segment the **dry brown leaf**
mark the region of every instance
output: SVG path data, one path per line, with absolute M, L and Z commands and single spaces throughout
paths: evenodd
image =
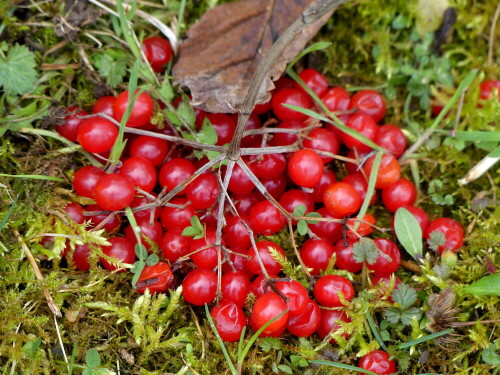
M 311 0 L 244 0 L 219 6 L 207 12 L 188 32 L 188 38 L 181 46 L 179 58 L 173 69 L 174 81 L 182 87 L 188 87 L 191 91 L 193 105 L 209 112 L 236 112 L 243 103 L 253 76 L 259 63 L 276 40 L 300 15 L 308 7 L 317 1 Z M 287 48 L 281 58 L 275 65 L 262 85 L 257 98 L 258 103 L 269 100 L 269 92 L 274 86 L 272 82 L 281 76 L 287 65 L 304 47 L 331 15 L 331 12 L 318 21 L 306 27 Z

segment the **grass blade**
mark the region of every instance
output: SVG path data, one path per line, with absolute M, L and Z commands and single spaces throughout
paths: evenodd
M 384 342 L 371 315 L 369 311 L 366 311 L 365 314 L 367 321 L 374 336 L 379 344 L 382 348 L 383 350 L 387 351 L 387 347 Z
M 310 360 L 309 363 L 314 364 L 321 365 L 338 368 L 348 370 L 355 371 L 361 373 L 373 375 L 377 375 L 377 374 L 368 370 L 362 369 L 358 367 L 344 364 L 343 363 L 335 362 L 324 360 Z
M 369 179 L 368 184 L 366 195 L 362 205 L 358 213 L 357 217 L 362 220 L 367 211 L 371 201 L 372 197 L 375 192 L 375 186 L 379 168 L 383 154 L 380 150 L 375 156 L 374 162 L 372 168 Z M 353 227 L 356 231 L 362 221 L 356 221 Z
M 0 223 L 0 233 L 6 224 L 13 210 L 17 203 L 19 196 L 18 194 L 15 199 L 9 209 L 5 216 Z
M 207 303 L 206 305 L 205 303 L 205 310 L 207 318 L 209 322 L 209 324 L 217 339 L 229 367 L 232 374 L 235 375 L 237 374 L 236 368 L 235 368 L 233 363 L 228 353 L 223 341 L 220 336 L 217 330 L 213 320 L 210 314 Z
M 241 364 L 253 344 L 261 333 L 271 324 L 282 316 L 290 310 L 288 309 L 287 309 L 266 323 L 252 336 L 247 344 L 243 350 L 238 357 L 238 364 Z
M 451 333 L 455 330 L 451 329 L 447 329 L 447 330 L 442 331 L 429 335 L 410 341 L 399 345 L 398 348 L 400 349 L 404 349 L 424 342 Z
M 63 182 L 65 180 L 64 179 L 56 177 L 41 175 L 16 175 L 4 174 L 0 173 L 0 177 L 4 177 L 21 178 L 30 179 L 43 180 L 47 180 L 59 182 Z

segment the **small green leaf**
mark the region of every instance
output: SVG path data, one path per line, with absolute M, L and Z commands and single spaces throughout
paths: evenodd
M 303 236 L 304 235 L 306 235 L 308 231 L 308 226 L 305 220 L 299 220 L 297 223 L 297 229 L 299 234 Z
M 142 243 L 137 243 L 135 246 L 135 252 L 136 256 L 140 259 L 146 259 L 146 258 L 148 255 L 147 249 L 145 247 Z
M 322 218 L 321 214 L 317 212 L 309 212 L 311 213 L 307 213 L 305 216 L 309 218 Z M 312 224 L 316 224 L 320 222 L 317 220 L 307 220 L 307 223 Z
M 166 77 L 163 81 L 159 90 L 159 93 L 161 97 L 162 101 L 169 102 L 171 102 L 174 97 L 174 92 L 171 85 L 169 80 Z
M 16 45 L 11 47 L 6 57 L 4 58 L 0 56 L 0 85 L 4 90 L 7 95 L 21 95 L 34 88 L 38 74 L 35 68 L 36 66 L 35 56 L 25 45 Z
M 446 243 L 446 238 L 444 234 L 440 231 L 436 230 L 432 232 L 431 232 L 427 241 L 428 244 L 431 249 L 435 251 L 438 251 L 439 247 L 445 245 Z
M 495 273 L 497 274 L 488 275 L 473 283 L 463 288 L 464 291 L 470 294 L 483 296 L 486 295 L 500 296 L 500 273 Z
M 490 345 L 482 351 L 481 355 L 484 362 L 490 365 L 495 366 L 500 366 L 500 356 L 496 351 L 496 347 L 494 343 L 490 343 Z
M 217 143 L 218 137 L 214 127 L 213 126 L 208 119 L 209 118 L 205 118 L 203 122 L 203 125 L 201 130 L 199 131 L 198 136 L 198 141 L 205 144 L 215 145 Z
M 29 359 L 34 360 L 35 360 L 36 356 L 41 344 L 41 338 L 36 338 L 36 339 L 26 342 L 23 347 L 23 352 Z
M 408 308 L 416 302 L 417 298 L 416 291 L 412 288 L 406 284 L 401 283 L 394 289 L 391 295 L 392 298 L 395 303 L 399 303 L 403 309 Z
M 304 358 L 302 356 L 296 355 L 291 355 L 290 358 L 290 360 L 293 366 L 296 367 L 308 367 L 309 365 L 308 361 Z
M 291 368 L 287 365 L 282 365 L 284 364 L 277 366 L 279 370 L 285 373 L 289 374 L 293 374 L 293 372 Z
M 181 102 L 178 107 L 177 111 L 177 115 L 185 121 L 190 127 L 194 129 L 195 125 L 196 116 L 193 108 L 189 103 L 185 101 L 181 101 Z
M 146 265 L 150 266 L 150 267 L 155 265 L 159 262 L 159 258 L 157 254 L 152 253 L 152 254 L 149 255 L 146 261 Z
M 175 112 L 167 110 L 166 109 L 165 113 L 169 121 L 173 124 L 177 126 L 181 126 L 182 124 L 182 122 L 178 115 Z
M 416 307 L 412 307 L 401 312 L 401 323 L 404 325 L 409 326 L 411 323 L 413 319 L 417 319 L 417 321 L 419 321 L 422 315 L 422 313 L 420 309 Z
M 259 347 L 260 347 L 262 351 L 266 352 L 266 353 L 272 350 L 279 350 L 281 347 L 281 342 L 279 339 L 271 337 L 265 337 L 267 338 L 262 338 L 259 343 Z
M 379 251 L 373 240 L 363 237 L 358 242 L 353 245 L 352 254 L 353 252 L 353 257 L 357 263 L 362 263 L 366 261 L 370 265 L 375 263 L 377 258 L 379 254 Z
M 384 316 L 387 321 L 392 324 L 397 324 L 400 320 L 401 316 L 401 312 L 400 309 L 393 307 L 391 307 L 384 310 Z
M 394 226 L 397 238 L 403 247 L 417 262 L 423 255 L 422 232 L 420 225 L 411 212 L 400 206 L 395 215 Z
M 303 204 L 296 206 L 293 211 L 293 215 L 296 216 L 300 216 L 298 217 L 304 216 L 306 212 L 306 208 L 305 205 L 301 205 Z
M 126 60 L 126 55 L 124 51 L 116 49 L 108 49 L 104 51 L 106 52 L 95 54 L 93 58 L 95 65 L 98 69 L 100 74 L 105 78 L 108 85 L 114 88 L 118 85 L 123 82 L 123 78 L 125 77 L 127 65 Z
M 89 368 L 95 368 L 101 365 L 99 352 L 94 348 L 92 348 L 87 351 L 85 359 L 86 363 Z

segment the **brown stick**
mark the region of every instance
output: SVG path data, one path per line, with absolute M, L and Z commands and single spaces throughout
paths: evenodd
M 43 282 L 44 278 L 37 264 L 35 259 L 32 254 L 18 230 L 14 228 L 12 231 L 16 237 L 22 248 L 25 252 L 29 262 L 34 272 L 37 279 Z M 63 317 L 60 310 L 53 299 L 48 289 L 44 288 L 43 291 L 45 297 L 49 308 L 54 315 L 58 317 Z
M 401 260 L 401 266 L 406 269 L 415 273 L 422 274 L 422 271 L 420 267 L 415 263 L 409 261 Z

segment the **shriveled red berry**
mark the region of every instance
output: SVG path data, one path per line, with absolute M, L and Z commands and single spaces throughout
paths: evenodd
M 146 265 L 141 273 L 137 282 L 135 286 L 136 292 L 143 294 L 148 288 L 152 295 L 153 294 L 166 291 L 173 284 L 174 278 L 172 271 L 170 267 L 167 263 L 163 262 L 159 262 L 155 265 L 151 266 Z

